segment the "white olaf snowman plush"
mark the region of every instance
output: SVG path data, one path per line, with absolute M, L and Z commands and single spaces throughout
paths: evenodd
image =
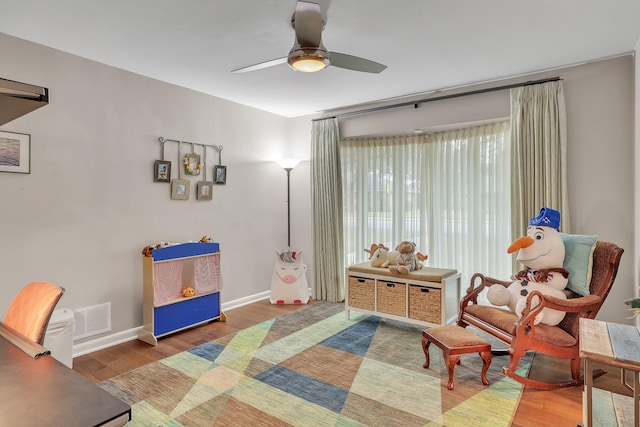
M 527 235 L 519 238 L 513 242 L 509 248 L 508 253 L 518 251 L 517 260 L 525 265 L 526 269 L 512 276 L 513 283 L 506 288 L 499 285 L 494 285 L 489 288 L 487 295 L 488 300 L 494 305 L 501 306 L 507 305 L 511 311 L 520 316 L 526 304 L 527 295 L 534 290 L 540 291 L 544 295 L 549 295 L 557 298 L 566 299 L 566 295 L 562 291 L 568 283 L 568 271 L 562 268 L 565 255 L 565 245 L 558 231 L 560 220 L 560 212 L 546 207 L 541 209 L 538 216 L 530 219 Z M 535 319 L 534 324 L 542 323 L 549 325 L 557 325 L 565 316 L 565 312 L 544 308 Z

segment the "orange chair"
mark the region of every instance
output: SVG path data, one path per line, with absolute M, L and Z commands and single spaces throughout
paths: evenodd
M 24 287 L 16 296 L 12 302 L 5 316 L 4 323 L 22 334 L 31 340 L 41 345 L 43 344 L 47 327 L 50 319 L 55 307 L 65 291 L 62 287 L 46 282 L 33 282 Z

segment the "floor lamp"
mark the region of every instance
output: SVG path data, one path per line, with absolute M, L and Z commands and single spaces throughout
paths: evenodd
M 278 162 L 287 174 L 287 238 L 288 250 L 283 252 L 277 251 L 276 263 L 272 277 L 269 301 L 272 304 L 307 304 L 310 298 L 310 293 L 306 276 L 306 267 L 303 263 L 301 256 L 302 251 L 291 251 L 290 197 L 290 173 L 297 165 L 300 161 L 291 159 L 286 159 Z
M 291 245 L 290 242 L 291 231 L 290 233 L 290 172 L 296 167 L 300 160 L 290 159 L 285 159 L 278 162 L 281 167 L 286 171 L 287 175 L 287 233 L 288 237 L 287 244 L 289 249 Z

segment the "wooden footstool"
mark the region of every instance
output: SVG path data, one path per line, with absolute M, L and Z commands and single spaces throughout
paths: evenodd
M 455 365 L 460 363 L 460 355 L 470 353 L 478 352 L 483 360 L 483 365 L 481 375 L 481 380 L 484 385 L 490 384 L 486 378 L 486 374 L 491 362 L 491 345 L 486 341 L 460 326 L 448 325 L 426 329 L 422 331 L 422 346 L 426 359 L 426 361 L 423 367 L 428 368 L 430 364 L 430 359 L 428 349 L 429 345 L 433 343 L 443 351 L 443 356 L 448 369 L 448 389 L 453 391 L 454 385 L 453 374 Z

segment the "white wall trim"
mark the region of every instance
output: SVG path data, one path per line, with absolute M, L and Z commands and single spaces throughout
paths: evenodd
M 73 345 L 73 358 L 83 355 L 114 346 L 119 344 L 137 339 L 138 332 L 142 330 L 142 326 L 131 329 Z M 270 291 L 265 291 L 260 293 L 241 298 L 221 304 L 221 308 L 223 312 L 269 298 Z
M 74 358 L 79 356 L 103 349 L 135 339 L 137 339 L 137 335 L 140 330 L 142 330 L 142 326 L 135 328 L 102 337 L 81 343 L 73 345 L 73 356 Z
M 269 298 L 270 291 L 265 291 L 260 293 L 251 295 L 249 296 L 240 298 L 226 303 L 222 303 L 221 307 L 222 311 L 226 311 L 243 306 L 259 301 L 264 300 Z

